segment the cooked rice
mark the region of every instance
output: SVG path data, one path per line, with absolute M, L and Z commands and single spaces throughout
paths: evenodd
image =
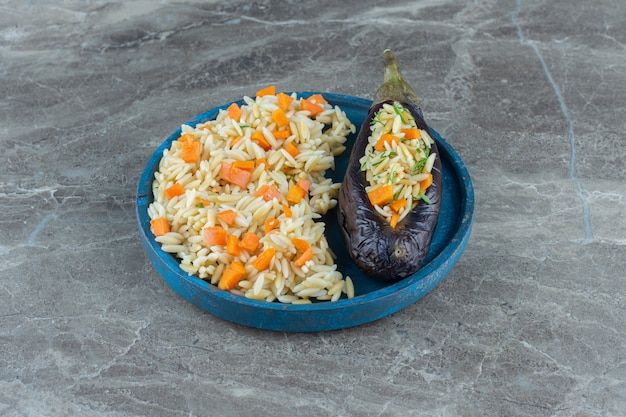
M 200 143 L 200 157 L 198 162 L 184 162 L 181 152 L 183 146 L 180 140 L 173 141 L 169 149 L 165 149 L 152 185 L 154 200 L 147 209 L 150 219 L 165 218 L 170 227 L 169 232 L 155 238 L 162 250 L 178 257 L 183 271 L 217 285 L 227 267 L 236 259 L 245 266 L 246 275 L 231 292 L 253 299 L 289 303 L 306 303 L 314 299 L 336 301 L 343 294 L 352 299 L 354 292 L 351 279 L 347 281 L 337 269 L 333 254 L 324 235 L 325 224 L 317 220 L 335 206 L 340 185 L 325 177 L 325 171 L 334 168 L 334 157 L 345 150 L 344 144 L 348 135 L 355 132 L 355 127 L 339 107 L 322 102 L 323 111 L 314 117 L 300 107 L 300 97 L 292 93 L 293 101 L 286 113 L 290 135 L 285 139 L 276 139 L 273 132 L 279 129 L 271 114 L 279 108 L 276 94 L 253 98 L 244 97 L 239 122 L 231 119 L 226 110 L 220 110 L 215 120 L 193 126 L 181 126 L 181 136 L 190 135 Z M 241 250 L 239 257 L 228 254 L 225 245 L 208 245 L 203 234 L 204 228 L 220 226 L 239 239 L 249 231 L 261 237 L 257 251 Z M 250 181 L 245 189 L 221 178 L 221 162 L 231 163 L 235 161 L 256 161 Z M 310 182 L 309 195 L 292 205 L 286 201 L 288 190 L 302 178 Z M 295 238 L 305 240 L 313 251 L 312 258 L 301 266 L 295 266 L 295 260 L 300 254 L 292 242 Z M 276 252 L 267 269 L 258 272 L 251 264 L 267 248 L 274 248 Z M 265 184 L 274 185 L 282 196 L 268 201 L 254 193 Z M 225 210 L 237 211 L 233 224 L 228 225 L 216 215 Z M 184 194 L 168 199 L 166 190 L 178 182 L 184 188 Z M 255 131 L 261 132 L 271 148 L 266 151 L 252 138 Z M 265 221 L 272 218 L 279 219 L 278 227 L 264 234 Z M 291 141 L 300 152 L 294 157 L 283 146 Z M 270 168 L 257 161 L 265 158 Z M 286 214 L 285 204 L 291 211 L 291 218 Z
M 424 190 L 420 190 L 420 183 L 428 179 L 437 155 L 429 151 L 434 141 L 426 130 L 419 129 L 419 138 L 406 138 L 406 129 L 418 129 L 414 118 L 409 111 L 398 102 L 391 104 L 385 103 L 376 114 L 372 121 L 371 130 L 364 156 L 360 158 L 361 169 L 365 174 L 367 182 L 366 193 L 387 185 L 392 185 L 393 195 L 392 200 L 383 205 L 374 205 L 374 209 L 391 223 L 393 214 L 397 214 L 396 223 L 403 219 L 420 203 L 430 204 Z M 384 134 L 391 134 L 398 140 L 383 141 L 384 149 L 376 149 L 376 145 Z M 388 204 L 402 199 L 406 199 L 404 206 L 395 211 Z

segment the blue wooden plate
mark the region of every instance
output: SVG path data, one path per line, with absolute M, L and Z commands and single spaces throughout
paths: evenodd
M 343 298 L 336 302 L 317 302 L 306 305 L 295 305 L 252 300 L 220 290 L 215 286 L 181 270 L 177 259 L 174 255 L 163 252 L 150 231 L 150 220 L 146 210 L 153 199 L 151 185 L 163 153 L 182 134 L 179 128 L 153 154 L 140 178 L 137 190 L 136 212 L 141 240 L 147 255 L 156 270 L 173 290 L 191 303 L 215 316 L 246 326 L 270 330 L 296 332 L 313 332 L 346 328 L 374 321 L 396 312 L 418 301 L 438 285 L 449 273 L 460 258 L 468 243 L 473 222 L 474 192 L 470 176 L 464 164 L 456 152 L 437 132 L 433 130 L 442 161 L 443 175 L 443 199 L 438 222 L 428 254 L 421 269 L 415 274 L 395 283 L 380 281 L 365 275 L 351 262 L 339 233 L 334 209 L 323 218 L 326 223 L 326 236 L 330 246 L 337 256 L 338 270 L 352 278 L 355 288 L 355 297 L 351 299 Z M 330 104 L 340 106 L 358 129 L 367 115 L 371 101 L 346 95 L 322 93 Z M 348 138 L 346 152 L 336 158 L 336 170 L 326 173 L 336 181 L 342 181 L 347 165 L 351 148 L 356 138 L 356 133 Z M 219 110 L 228 107 L 229 103 L 200 114 L 185 124 L 194 125 L 215 119 Z M 298 96 L 307 97 L 318 92 L 299 92 Z

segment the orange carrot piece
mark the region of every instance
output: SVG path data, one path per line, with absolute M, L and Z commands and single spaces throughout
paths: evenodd
M 255 167 L 255 162 L 251 160 L 246 160 L 248 161 L 234 161 L 232 165 L 233 167 L 248 171 L 253 171 Z
M 292 242 L 296 248 L 303 252 L 310 248 L 310 246 L 308 242 L 302 239 L 298 238 L 294 238 L 293 240 L 292 238 Z
M 311 182 L 305 178 L 300 178 L 297 183 L 296 185 L 303 189 L 306 192 L 308 192 L 310 188 L 311 184 Z
M 180 183 L 176 182 L 176 183 L 169 187 L 165 190 L 165 193 L 168 199 L 172 199 L 185 193 L 185 191 L 183 187 Z
M 272 135 L 273 135 L 275 139 L 279 140 L 283 140 L 289 138 L 287 137 L 291 136 L 291 132 L 288 128 L 287 130 L 278 130 L 272 131 Z
M 310 101 L 307 99 L 301 99 L 300 103 L 302 111 L 303 110 L 305 110 L 310 112 L 310 116 L 312 117 L 322 112 L 323 111 L 323 107 L 315 103 Z
M 409 128 L 405 129 L 401 129 L 401 132 L 404 133 L 406 139 L 417 139 L 421 138 L 421 132 L 419 129 L 415 128 Z
M 200 142 L 192 138 L 189 138 L 184 141 L 181 149 L 181 158 L 184 162 L 189 163 L 198 162 L 200 156 L 201 150 L 201 146 Z
M 239 248 L 246 250 L 251 253 L 256 251 L 260 240 L 259 236 L 252 232 L 248 232 L 244 234 L 239 243 Z
M 258 257 L 251 262 L 252 266 L 259 271 L 267 269 L 275 255 L 276 251 L 275 249 L 270 247 L 262 252 Z
M 228 235 L 227 239 L 226 248 L 226 252 L 230 255 L 235 256 L 239 256 L 240 254 L 241 253 L 237 236 L 230 234 L 232 235 Z
M 232 166 L 231 164 L 223 161 L 221 162 L 220 171 L 220 177 L 225 180 L 230 182 L 230 173 Z
M 291 241 L 297 249 L 302 252 L 300 256 L 295 260 L 294 264 L 299 267 L 303 266 L 308 260 L 312 259 L 313 253 L 312 249 L 308 242 L 302 239 L 295 238 Z
M 271 145 L 267 140 L 264 135 L 261 131 L 257 130 L 252 134 L 251 139 L 259 144 L 260 147 L 266 151 L 270 150 L 271 149 Z
M 229 209 L 230 210 L 226 210 L 219 212 L 216 214 L 217 218 L 221 220 L 229 226 L 233 224 L 237 216 L 237 212 L 233 210 Z
M 402 198 L 395 201 L 394 201 L 388 205 L 394 212 L 399 212 L 400 209 L 406 206 L 407 200 L 406 198 Z
M 220 172 L 220 176 L 224 179 L 234 184 L 239 186 L 243 189 L 245 189 L 250 181 L 252 176 L 251 172 L 237 167 L 233 165 L 223 161 L 221 164 Z
M 206 124 L 202 126 L 197 125 L 196 128 L 201 130 L 205 130 L 212 131 L 211 126 L 208 124 Z
M 292 213 L 293 214 L 291 209 L 287 204 L 283 204 L 282 207 L 283 207 L 283 211 L 285 214 L 285 216 L 289 218 L 292 217 Z
M 371 204 L 373 205 L 377 205 L 382 207 L 384 205 L 388 202 L 392 200 L 393 196 L 393 189 L 392 185 L 386 185 L 373 190 L 367 193 Z
M 204 228 L 204 236 L 206 244 L 210 246 L 217 245 L 225 245 L 227 241 L 227 233 L 225 229 L 220 226 L 215 226 L 211 227 Z
M 199 206 L 202 207 L 206 207 L 210 206 L 211 202 L 200 197 L 196 197 L 196 201 L 197 199 L 199 202 Z
M 428 177 L 424 180 L 420 182 L 420 191 L 424 191 L 428 189 L 428 187 L 432 184 L 433 180 L 433 177 L 431 173 L 427 173 L 428 175 Z
M 399 143 L 399 138 L 396 136 L 392 134 L 387 133 L 382 135 L 381 136 L 375 145 L 375 149 L 382 152 L 385 151 L 385 144 L 389 144 L 391 146 L 393 142 Z
M 307 261 L 311 260 L 313 256 L 313 252 L 311 248 L 308 248 L 307 250 L 303 252 L 301 256 L 296 259 L 294 263 L 296 267 L 302 267 Z
M 232 103 L 228 108 L 227 110 L 229 118 L 236 121 L 240 121 L 240 119 L 242 112 L 240 108 L 237 104 L 238 103 Z
M 170 227 L 165 217 L 157 217 L 159 218 L 152 219 L 150 223 L 151 224 L 151 228 L 150 229 L 155 236 L 161 236 L 169 232 L 170 232 Z
M 195 139 L 195 135 L 192 133 L 188 133 L 181 135 L 178 140 L 180 142 L 184 143 L 188 141 L 193 140 Z
M 246 273 L 245 268 L 240 261 L 233 261 L 224 271 L 222 275 L 218 284 L 218 288 L 225 290 L 230 290 L 235 288 L 239 282 L 244 278 Z
M 283 110 L 279 108 L 273 112 L 271 114 L 273 120 L 277 125 L 277 126 L 281 127 L 289 125 L 289 120 Z
M 396 212 L 393 212 L 389 221 L 390 225 L 392 228 L 396 228 L 397 224 L 398 224 L 400 215 Z
M 298 148 L 291 142 L 290 142 L 285 145 L 284 146 L 285 150 L 293 157 L 295 158 L 300 152 Z
M 320 94 L 314 94 L 307 98 L 308 102 L 309 101 L 316 104 L 327 104 L 327 102 L 325 98 Z
M 289 190 L 286 198 L 289 203 L 296 204 L 298 203 L 306 196 L 307 192 L 302 188 L 297 185 L 293 185 Z
M 275 95 L 275 86 L 273 85 L 271 85 L 269 86 L 257 91 L 256 94 L 257 97 L 261 97 L 267 95 Z
M 264 233 L 266 234 L 270 232 L 272 230 L 279 226 L 280 223 L 278 219 L 274 218 L 269 218 L 265 220 L 264 225 Z
M 231 148 L 237 145 L 244 137 L 243 135 L 239 135 L 230 141 L 230 144 L 229 144 Z
M 247 188 L 252 176 L 252 172 L 232 166 L 230 173 L 230 181 L 234 184 L 239 186 L 243 189 Z
M 266 169 L 269 168 L 269 164 L 266 158 L 260 158 L 256 160 L 256 166 L 261 166 L 259 165 L 264 164 L 264 168 Z
M 270 201 L 275 198 L 281 201 L 282 195 L 275 185 L 264 184 L 259 187 L 254 194 L 255 197 L 262 197 L 264 201 Z
M 277 94 L 278 104 L 279 108 L 283 110 L 283 111 L 287 111 L 294 99 L 293 97 L 282 92 Z

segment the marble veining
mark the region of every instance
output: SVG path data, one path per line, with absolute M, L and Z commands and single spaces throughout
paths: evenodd
M 0 2 L 0 233 L 0 416 L 423 416 L 626 417 L 626 151 L 623 145 L 626 128 L 626 3 L 617 0 L 556 2 L 543 0 L 289 1 L 148 1 L 144 0 L 42 1 L 7 0 Z M 475 225 L 466 252 L 443 283 L 422 300 L 384 319 L 354 328 L 310 334 L 270 332 L 239 326 L 204 313 L 175 294 L 152 268 L 142 249 L 135 220 L 135 193 L 140 173 L 157 146 L 182 123 L 203 112 L 274 83 L 279 90 L 325 91 L 370 98 L 382 79 L 381 50 L 391 47 L 421 100 L 427 120 L 455 148 L 469 169 L 476 192 Z

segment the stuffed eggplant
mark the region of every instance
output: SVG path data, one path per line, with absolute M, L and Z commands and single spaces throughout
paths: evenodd
M 367 275 L 377 278 L 395 281 L 405 278 L 419 270 L 428 251 L 438 218 L 442 199 L 442 181 L 441 162 L 431 130 L 425 121 L 415 92 L 403 78 L 396 60 L 390 50 L 385 50 L 383 55 L 384 61 L 384 81 L 376 93 L 371 107 L 354 144 L 338 198 L 338 222 L 341 234 L 349 254 L 356 265 Z

